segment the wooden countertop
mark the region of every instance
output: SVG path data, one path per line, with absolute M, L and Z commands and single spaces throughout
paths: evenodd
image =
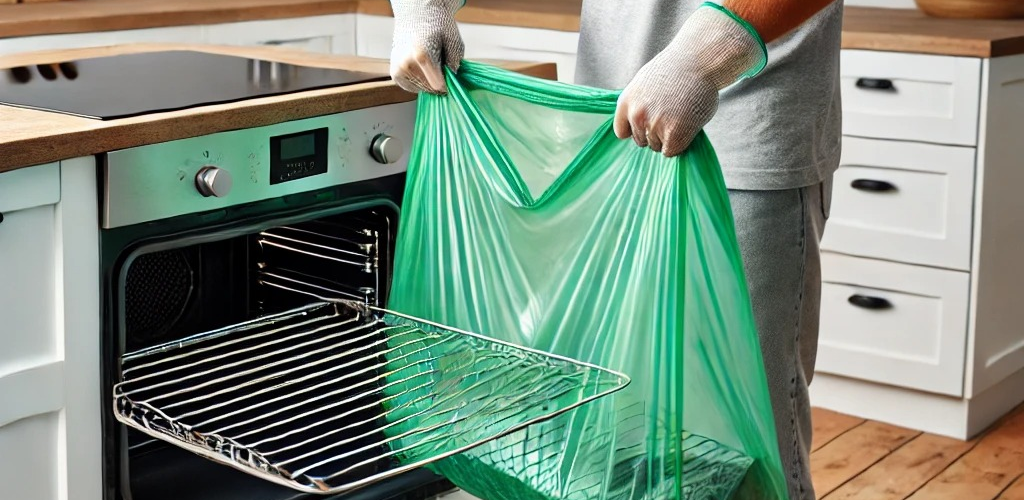
M 303 92 L 170 112 L 152 114 L 117 120 L 103 121 L 61 114 L 0 105 L 0 173 L 24 167 L 131 147 L 197 136 L 229 130 L 262 126 L 280 122 L 412 100 L 414 96 L 385 81 Z M 387 73 L 388 61 L 361 57 L 322 55 L 282 48 L 165 44 L 139 44 L 133 45 L 27 53 L 0 57 L 0 69 L 32 64 L 47 64 L 109 55 L 166 50 L 189 50 L 242 56 L 289 63 Z M 504 67 L 524 73 L 551 79 L 555 78 L 555 65 L 493 61 Z
M 297 17 L 358 12 L 379 15 L 391 15 L 388 0 L 77 0 L 72 2 L 54 2 L 0 6 L 0 37 L 117 30 Z M 976 57 L 993 57 L 1024 54 L 1024 20 L 959 20 L 931 18 L 914 9 L 892 9 L 847 7 L 844 24 L 843 47 L 849 49 L 879 50 Z M 472 0 L 457 14 L 460 21 L 471 23 L 538 28 L 565 31 L 578 31 L 581 0 Z
M 861 8 L 847 7 L 845 11 L 842 44 L 843 49 L 857 49 L 904 52 L 985 58 L 1024 54 L 1024 20 L 987 20 L 941 19 L 929 17 L 917 10 L 905 9 Z

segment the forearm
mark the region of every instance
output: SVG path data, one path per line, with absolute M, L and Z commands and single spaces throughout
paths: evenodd
M 749 23 L 758 33 L 765 43 L 769 43 L 798 27 L 810 18 L 836 0 L 725 0 L 721 3 L 726 8 Z

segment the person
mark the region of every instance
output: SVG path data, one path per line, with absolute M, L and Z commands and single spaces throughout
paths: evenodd
M 843 0 L 723 0 L 712 4 L 698 0 L 583 0 L 575 83 L 608 89 L 622 89 L 614 118 L 614 133 L 669 156 L 680 155 L 703 128 L 719 156 L 729 193 L 760 341 L 789 495 L 792 500 L 815 500 L 809 469 L 811 426 L 808 386 L 812 378 L 817 347 L 820 288 L 819 244 L 829 212 L 833 173 L 838 167 L 841 144 L 841 110 L 838 72 Z M 465 51 L 454 16 L 464 0 L 391 0 L 396 23 L 391 58 L 391 75 L 398 85 L 409 91 L 446 92 L 441 63 L 456 71 Z

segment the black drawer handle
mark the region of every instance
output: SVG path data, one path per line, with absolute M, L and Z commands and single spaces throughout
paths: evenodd
M 884 298 L 867 296 L 865 295 L 855 294 L 849 297 L 848 302 L 853 305 L 863 308 L 873 310 L 877 310 L 888 309 L 892 307 L 891 302 Z
M 896 190 L 895 186 L 889 182 L 869 179 L 857 179 L 851 182 L 851 187 L 858 190 L 876 192 L 887 192 Z
M 2 212 L 0 212 L 0 223 L 2 223 L 4 221 L 4 217 Z
M 894 85 L 891 79 L 859 78 L 855 84 L 857 88 L 872 90 L 894 90 Z

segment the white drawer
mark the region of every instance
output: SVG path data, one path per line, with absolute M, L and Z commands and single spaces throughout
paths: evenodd
M 964 367 L 970 274 L 824 253 L 822 265 L 821 329 L 816 371 L 959 397 L 963 392 Z
M 980 100 L 981 60 L 973 58 L 852 50 L 843 50 L 841 57 L 841 66 L 844 134 L 865 137 L 909 140 L 958 145 L 976 146 Z
M 971 148 L 852 138 L 844 138 L 841 166 L 834 176 L 831 214 L 822 243 L 822 249 L 843 253 L 962 270 L 970 270 L 975 151 Z

